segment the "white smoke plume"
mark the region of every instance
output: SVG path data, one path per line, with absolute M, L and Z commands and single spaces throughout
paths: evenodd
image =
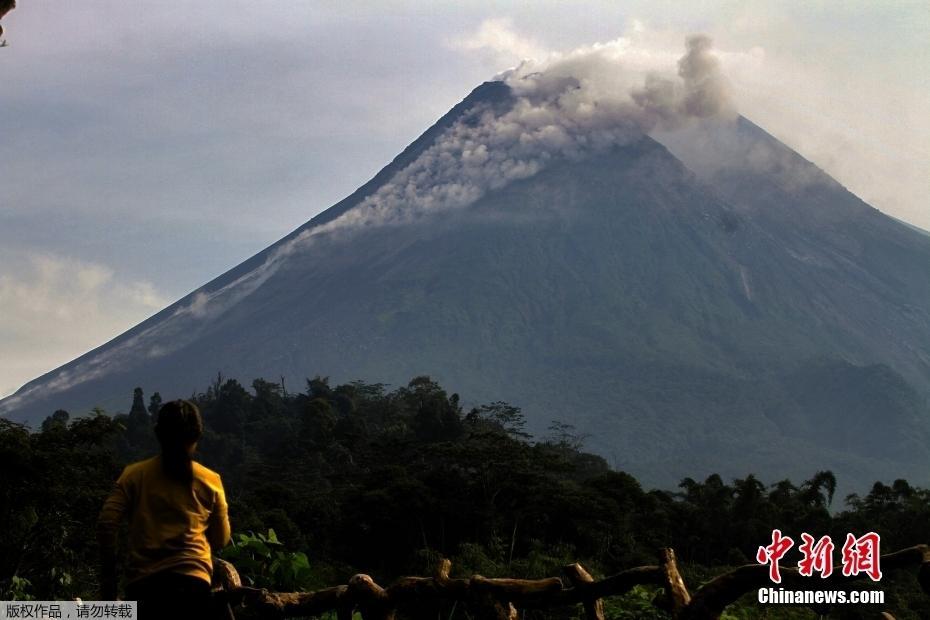
M 637 85 L 638 73 L 624 71 L 623 62 L 614 46 L 598 45 L 539 61 L 526 61 L 501 77 L 515 95 L 511 110 L 499 115 L 492 107 L 474 108 L 439 137 L 436 143 L 360 205 L 312 233 L 321 234 L 343 228 L 400 223 L 431 213 L 463 207 L 514 180 L 530 177 L 558 158 L 581 159 L 633 141 L 656 128 L 671 130 L 695 120 L 735 114 L 717 58 L 711 52 L 711 38 L 696 34 L 686 39 L 686 53 L 678 62 L 677 79 L 652 73 Z

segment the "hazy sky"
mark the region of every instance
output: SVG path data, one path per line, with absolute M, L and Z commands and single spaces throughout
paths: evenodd
M 280 238 L 360 185 L 479 83 L 527 58 L 623 38 L 633 59 L 673 68 L 688 33 L 712 35 L 740 112 L 770 131 L 880 210 L 927 229 L 930 223 L 930 3 L 920 2 L 557 2 L 507 3 L 218 1 L 162 2 L 24 0 L 3 20 L 8 44 L 0 53 L 0 395 L 98 345 Z

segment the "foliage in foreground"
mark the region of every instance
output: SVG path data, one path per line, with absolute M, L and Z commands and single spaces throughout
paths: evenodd
M 749 562 L 776 526 L 797 539 L 802 531 L 842 540 L 847 532 L 879 531 L 885 552 L 930 540 L 930 492 L 899 480 L 889 486 L 878 483 L 864 497 L 850 496 L 843 511 L 830 513 L 837 480 L 827 471 L 799 484 L 784 480 L 767 486 L 751 475 L 728 482 L 714 475 L 703 481 L 684 479 L 676 491 L 644 490 L 632 476 L 610 469 L 602 458 L 584 452 L 570 424 L 554 423 L 550 437 L 532 441 L 520 409 L 499 402 L 464 411 L 457 397 L 423 376 L 396 390 L 359 382 L 331 387 L 325 379 L 310 380 L 302 393 L 288 393 L 278 384 L 256 379 L 250 392 L 235 381 L 219 379 L 195 398 L 204 414 L 207 429 L 198 459 L 222 474 L 231 506 L 231 518 L 238 533 L 234 545 L 224 552 L 255 586 L 287 590 L 318 588 L 344 582 L 354 572 L 367 572 L 383 584 L 402 574 L 430 574 L 438 556 L 451 557 L 454 575 L 537 577 L 556 575 L 562 565 L 578 560 L 596 574 L 605 575 L 633 566 L 654 563 L 657 548 L 674 547 L 691 588 L 732 566 Z M 147 406 L 137 389 L 129 413 L 110 416 L 99 410 L 73 420 L 65 411 L 54 412 L 37 433 L 0 419 L 0 591 L 4 598 L 93 598 L 96 591 L 94 521 L 102 501 L 124 464 L 155 453 L 151 416 L 161 400 L 155 393 Z M 930 617 L 930 606 L 909 573 L 884 579 L 888 605 L 899 618 Z M 651 607 L 652 590 L 641 588 L 607 603 L 611 618 L 663 617 Z M 758 608 L 750 596 L 728 610 L 729 617 L 814 617 L 803 609 Z M 858 617 L 862 608 L 835 612 L 834 617 Z

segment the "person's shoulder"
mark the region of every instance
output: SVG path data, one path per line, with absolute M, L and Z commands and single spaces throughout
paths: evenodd
M 158 467 L 158 456 L 132 463 L 123 468 L 123 472 L 119 478 L 119 482 L 129 482 L 137 480 L 145 475 L 146 472 Z
M 130 464 L 125 467 L 120 478 L 123 479 L 133 478 L 143 474 L 150 469 L 158 467 L 158 456 L 135 462 Z
M 222 483 L 220 474 L 210 469 L 196 461 L 193 461 L 193 472 L 195 478 L 203 481 L 213 488 L 222 488 Z

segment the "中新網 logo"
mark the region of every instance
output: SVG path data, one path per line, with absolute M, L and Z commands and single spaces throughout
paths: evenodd
M 848 577 L 864 574 L 877 583 L 882 577 L 880 566 L 880 536 L 873 531 L 860 537 L 848 532 L 841 551 L 842 575 Z M 807 533 L 802 533 L 798 548 L 803 558 L 797 563 L 798 573 L 802 576 L 812 576 L 816 572 L 823 578 L 829 577 L 834 571 L 833 553 L 835 546 L 830 536 L 823 536 L 817 539 Z M 756 557 L 758 564 L 769 564 L 769 577 L 773 583 L 782 583 L 779 562 L 795 544 L 791 537 L 783 535 L 779 528 L 772 531 L 772 539 L 769 545 L 759 547 Z

